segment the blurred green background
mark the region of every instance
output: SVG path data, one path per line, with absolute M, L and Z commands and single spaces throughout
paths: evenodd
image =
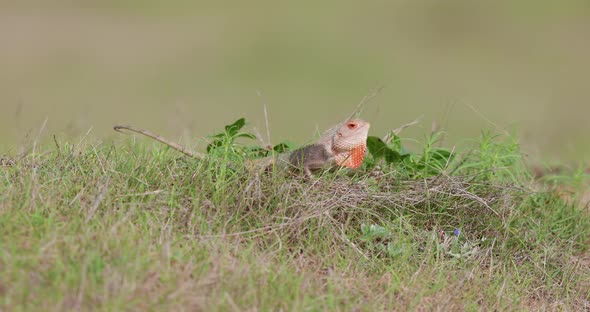
M 196 148 L 204 147 L 194 138 L 202 138 L 241 116 L 264 134 L 263 102 L 268 106 L 273 144 L 286 139 L 302 144 L 312 139 L 317 132 L 346 117 L 373 86 L 384 85 L 382 93 L 364 109 L 363 117 L 372 123 L 372 134 L 378 135 L 424 114 L 424 122 L 404 134 L 417 137 L 429 132 L 433 120 L 447 131 L 447 145 L 475 136 L 483 129 L 516 130 L 528 152 L 544 160 L 587 161 L 590 154 L 590 1 L 369 1 L 359 2 L 327 1 L 114 1 L 26 1 L 0 2 L 0 153 L 16 154 L 20 146 L 35 136 L 44 120 L 49 118 L 44 139 L 76 140 L 90 130 L 89 138 L 96 141 L 123 139 L 110 129 L 113 124 L 122 123 L 147 128 Z

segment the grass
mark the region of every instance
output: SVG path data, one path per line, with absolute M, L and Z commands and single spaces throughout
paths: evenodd
M 534 309 L 583 310 L 590 306 L 590 216 L 588 208 L 535 180 L 525 166 L 516 141 L 486 133 L 465 149 L 447 154 L 436 148 L 436 137 L 424 140 L 422 152 L 396 158 L 390 162 L 373 152 L 359 172 L 318 172 L 313 180 L 279 170 L 256 172 L 248 169 L 249 153 L 233 140 L 225 140 L 212 149 L 206 159 L 194 160 L 162 147 L 128 140 L 117 144 L 45 146 L 19 160 L 4 157 L 0 171 L 0 310 L 447 310 L 529 310 Z M 588 180 L 576 179 L 578 187 Z M 389 145 L 393 151 L 398 140 Z

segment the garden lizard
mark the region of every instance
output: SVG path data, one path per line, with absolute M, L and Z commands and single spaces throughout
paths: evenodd
M 327 131 L 314 143 L 296 150 L 290 153 L 280 155 L 276 163 L 280 166 L 286 165 L 291 168 L 302 169 L 307 176 L 311 176 L 311 171 L 324 168 L 328 168 L 338 166 L 356 169 L 361 165 L 365 155 L 366 149 L 366 141 L 370 124 L 364 120 L 351 118 L 333 127 Z M 144 135 L 156 140 L 191 157 L 198 158 L 203 158 L 204 154 L 195 153 L 180 145 L 169 141 L 160 136 L 143 129 L 138 129 L 128 126 L 114 126 L 114 130 L 120 132 L 124 129 Z M 268 158 L 268 161 L 254 162 L 264 168 L 276 162 L 274 158 Z
M 311 176 L 311 170 L 333 167 L 334 165 L 353 169 L 357 169 L 362 163 L 366 152 L 366 141 L 370 124 L 364 120 L 358 119 L 350 119 L 335 126 L 323 134 L 319 140 L 312 144 L 296 150 L 292 152 L 286 157 L 285 156 L 278 158 L 283 161 L 287 159 L 290 166 L 303 169 L 306 175 Z

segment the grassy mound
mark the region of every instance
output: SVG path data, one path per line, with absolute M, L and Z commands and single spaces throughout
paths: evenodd
M 261 149 L 245 148 L 232 140 L 240 135 L 236 129 L 232 136 L 215 136 L 206 159 L 193 160 L 169 149 L 134 143 L 91 146 L 61 145 L 18 160 L 4 158 L 0 170 L 0 310 L 26 309 L 183 310 L 404 310 L 411 309 L 472 310 L 552 309 L 579 310 L 590 305 L 590 256 L 587 250 L 590 236 L 590 215 L 588 209 L 535 182 L 525 167 L 516 142 L 486 134 L 459 153 L 435 147 L 436 137 L 426 139 L 419 154 L 406 152 L 398 137 L 389 142 L 371 139 L 371 152 L 363 167 L 355 173 L 342 170 L 320 172 L 311 180 L 284 170 L 253 171 L 249 163 L 254 156 L 268 153 Z

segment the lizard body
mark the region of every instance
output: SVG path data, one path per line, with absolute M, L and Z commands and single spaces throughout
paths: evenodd
M 317 142 L 294 151 L 289 156 L 289 161 L 290 165 L 298 168 L 302 168 L 307 175 L 311 176 L 311 170 L 315 170 L 329 167 L 338 166 L 356 169 L 361 165 L 365 154 L 367 137 L 370 124 L 364 120 L 358 119 L 350 119 L 328 130 Z

